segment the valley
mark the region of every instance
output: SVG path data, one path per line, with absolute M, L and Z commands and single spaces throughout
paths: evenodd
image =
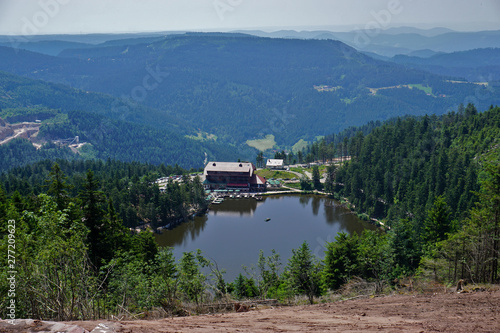
M 289 149 L 300 140 L 313 142 L 317 136 L 322 136 L 371 121 L 386 120 L 403 114 L 420 115 L 428 113 L 441 114 L 474 96 L 476 107 L 483 109 L 500 101 L 498 88 L 492 85 L 477 91 L 478 86 L 470 82 L 458 85 L 453 83 L 457 78 L 411 68 L 391 62 L 374 59 L 338 41 L 328 40 L 264 38 L 243 34 L 186 33 L 166 35 L 162 37 L 129 39 L 65 50 L 56 56 L 42 55 L 22 50 L 15 51 L 0 47 L 0 55 L 3 59 L 0 69 L 22 76 L 63 84 L 85 91 L 103 93 L 116 99 L 107 102 L 110 107 L 100 112 L 105 116 L 116 118 L 157 128 L 175 128 L 176 132 L 191 138 L 199 138 L 198 133 L 203 132 L 217 138 L 217 143 L 228 143 L 241 150 L 249 142 L 258 144 L 260 149 Z M 417 89 L 384 89 L 383 87 L 416 87 Z M 275 143 L 264 141 L 269 135 L 273 135 Z M 266 142 L 262 147 L 256 142 Z
M 500 271 L 500 57 L 499 30 L 466 32 L 440 28 L 386 27 L 383 19 L 398 21 L 415 12 L 401 8 L 368 9 L 372 29 L 343 31 L 315 30 L 175 30 L 148 32 L 0 35 L 0 250 L 0 257 L 8 266 L 0 275 L 0 317 L 27 318 L 11 326 L 0 320 L 0 331 L 38 330 L 71 323 L 73 330 L 131 332 L 233 330 L 254 331 L 448 331 L 452 332 L 497 331 Z M 78 5 L 52 0 L 21 19 L 32 30 L 57 29 L 57 21 Z M 255 3 L 217 2 L 228 5 L 210 13 L 229 26 Z M 91 8 L 93 25 L 113 4 L 107 3 Z M 141 10 L 146 4 L 124 0 L 116 18 L 126 9 Z M 126 24 L 153 22 L 151 13 Z M 172 8 L 164 12 L 156 11 L 164 23 Z M 305 16 L 315 5 L 309 4 L 297 18 Z

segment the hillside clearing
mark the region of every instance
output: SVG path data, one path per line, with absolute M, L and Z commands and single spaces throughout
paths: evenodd
M 246 142 L 247 145 L 254 148 L 258 149 L 260 151 L 264 151 L 273 148 L 276 144 L 275 138 L 273 134 L 268 134 L 264 139 L 248 140 Z
M 257 170 L 256 172 L 259 176 L 266 177 L 266 179 L 272 179 L 270 178 L 279 179 L 287 179 L 298 178 L 298 177 L 295 173 L 285 171 L 277 170 L 261 169 L 263 170 Z
M 310 143 L 302 139 L 301 138 L 298 142 L 293 145 L 292 150 L 295 153 L 297 153 L 308 147 L 309 144 Z

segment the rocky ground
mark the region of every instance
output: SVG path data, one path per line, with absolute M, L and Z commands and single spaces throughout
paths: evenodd
M 75 333 L 86 332 L 99 333 L 122 332 L 126 333 L 175 332 L 344 332 L 500 332 L 500 291 L 478 291 L 480 292 L 435 294 L 400 295 L 358 299 L 308 306 L 278 307 L 252 310 L 248 312 L 205 315 L 155 320 L 119 321 L 91 321 L 64 323 L 67 327 L 52 327 L 57 324 L 32 321 L 28 323 L 20 322 L 13 326 L 5 322 L 0 323 L 0 332 L 60 332 Z

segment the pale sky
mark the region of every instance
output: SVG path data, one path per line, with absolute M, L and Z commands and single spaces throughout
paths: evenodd
M 307 30 L 323 29 L 335 31 L 370 28 L 375 24 L 382 28 L 402 26 L 415 26 L 423 28 L 445 27 L 457 30 L 500 30 L 500 0 L 0 0 L 0 34 L 29 35 L 33 34 L 121 32 L 140 32 L 185 30 L 206 31 L 226 31 L 240 29 L 263 29 L 268 31 L 284 29 Z

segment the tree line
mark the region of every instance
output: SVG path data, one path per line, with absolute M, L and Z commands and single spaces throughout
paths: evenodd
M 433 277 L 443 281 L 454 281 L 461 279 L 477 282 L 498 283 L 498 242 L 495 236 L 498 232 L 498 216 L 500 188 L 498 184 L 499 166 L 500 108 L 492 106 L 488 111 L 478 113 L 474 105 L 470 104 L 440 117 L 426 116 L 415 118 L 397 119 L 374 129 L 367 135 L 359 131 L 343 142 L 335 143 L 319 142 L 316 147 L 332 147 L 333 152 L 340 146 L 346 147 L 351 160 L 340 166 L 328 166 L 325 190 L 346 201 L 358 212 L 383 221 L 395 239 L 391 249 L 397 253 L 393 266 L 404 274 L 426 271 L 438 272 Z
M 15 255 L 16 285 L 15 294 L 18 318 L 23 317 L 59 320 L 90 319 L 105 313 L 136 312 L 161 307 L 172 314 L 182 314 L 187 304 L 199 305 L 205 302 L 223 299 L 260 298 L 274 297 L 286 302 L 295 295 L 306 295 L 311 303 L 316 297 L 337 286 L 326 272 L 335 271 L 334 263 L 321 261 L 313 255 L 306 242 L 293 252 L 292 257 L 283 269 L 278 253 L 273 252 L 267 258 L 261 250 L 256 265 L 246 269 L 245 276 L 241 274 L 232 282 L 225 281 L 223 269 L 218 267 L 216 262 L 203 256 L 201 251 L 185 253 L 176 261 L 171 248 L 159 248 L 151 232 L 132 232 L 121 218 L 113 195 L 118 189 L 111 184 L 127 180 L 121 192 L 129 192 L 128 203 L 131 207 L 142 207 L 140 200 L 147 200 L 148 192 L 137 192 L 141 187 L 158 188 L 151 181 L 162 168 L 164 172 L 182 171 L 177 167 L 159 167 L 137 163 L 90 161 L 60 161 L 56 164 L 46 161 L 28 167 L 18 168 L 3 176 L 0 188 L 0 209 L 1 259 L 7 268 L 9 239 L 15 239 Z M 159 193 L 157 198 L 160 211 L 162 201 L 170 202 L 172 208 L 198 208 L 207 203 L 196 179 L 190 183 L 185 177 L 183 185 L 170 182 L 165 193 Z M 2 312 L 10 301 L 7 270 L 2 270 L 0 285 Z M 13 220 L 15 232 L 9 231 Z M 137 210 L 135 216 L 145 213 Z M 67 176 L 62 170 L 69 170 Z M 344 279 L 335 274 L 336 279 Z M 39 180 L 45 176 L 43 183 Z
M 85 183 L 88 170 L 92 171 L 95 176 L 99 180 L 97 189 L 104 192 L 108 198 L 112 201 L 118 215 L 125 226 L 133 228 L 146 224 L 154 228 L 177 223 L 184 220 L 195 212 L 206 207 L 204 192 L 200 179 L 187 177 L 187 173 L 198 171 L 194 169 L 186 170 L 177 165 L 171 166 L 147 164 L 136 162 L 129 163 L 112 160 L 61 160 L 56 161 L 59 176 L 64 175 L 65 190 L 70 195 L 76 197 L 85 187 Z M 53 161 L 46 160 L 26 166 L 14 168 L 10 171 L 0 175 L 0 181 L 8 194 L 32 197 L 47 192 L 47 184 L 46 179 L 50 178 L 53 166 Z M 171 180 L 165 184 L 165 189 L 161 190 L 155 182 L 158 178 L 173 176 L 182 177 L 182 181 L 175 182 Z
M 420 239 L 414 232 L 411 221 L 403 218 L 387 232 L 365 230 L 361 235 L 340 233 L 335 237 L 335 241 L 326 243 L 325 259 L 321 260 L 314 255 L 306 242 L 292 251 L 292 255 L 285 265 L 274 250 L 268 257 L 260 250 L 256 264 L 248 267 L 233 282 L 225 281 L 224 271 L 215 261 L 204 257 L 201 251 L 183 253 L 182 257 L 175 259 L 171 248 L 159 248 L 150 232 L 131 233 L 123 224 L 106 194 L 98 189 L 98 180 L 90 169 L 86 174 L 84 184 L 77 196 L 68 195 L 70 188 L 56 163 L 51 171 L 45 193 L 34 196 L 22 196 L 17 192 L 9 196 L 1 189 L 0 202 L 2 245 L 2 261 L 7 262 L 6 252 L 9 236 L 9 221 L 15 221 L 16 269 L 16 296 L 18 316 L 23 317 L 58 320 L 88 319 L 122 312 L 136 313 L 161 307 L 171 315 L 185 315 L 187 309 L 200 309 L 204 303 L 249 298 L 275 298 L 285 303 L 289 302 L 297 295 L 304 295 L 312 305 L 316 298 L 338 289 L 353 279 L 360 278 L 376 286 L 374 291 L 381 291 L 399 278 L 409 276 L 412 272 L 404 269 L 413 265 L 424 275 L 429 271 L 445 281 L 462 277 L 469 278 L 474 282 L 489 281 L 496 282 L 498 278 L 498 244 L 500 201 L 500 164 L 489 162 L 484 167 L 478 203 L 457 232 L 449 234 L 446 223 L 450 213 L 444 201 L 439 199 L 427 213 Z M 0 287 L 2 291 L 8 290 L 7 271 L 2 269 Z M 2 292 L 0 302 L 4 312 L 10 300 L 6 292 Z M 415 245 L 421 246 L 421 254 L 416 256 Z
M 178 167 L 107 161 L 60 161 L 56 164 L 48 161 L 14 169 L 0 177 L 1 259 L 7 264 L 8 221 L 16 221 L 16 243 L 17 297 L 20 317 L 66 320 L 92 318 L 96 307 L 111 313 L 126 311 L 133 313 L 160 307 L 172 314 L 183 314 L 187 304 L 197 305 L 218 300 L 250 298 L 276 298 L 285 303 L 297 295 L 305 295 L 311 304 L 317 297 L 339 289 L 353 279 L 360 278 L 374 284 L 378 292 L 394 283 L 395 279 L 414 276 L 448 282 L 464 279 L 474 282 L 497 283 L 499 279 L 500 187 L 500 167 L 498 149 L 500 110 L 498 106 L 480 114 L 471 104 L 461 110 L 443 116 L 399 119 L 375 128 L 367 135 L 357 132 L 347 140 L 347 150 L 352 159 L 339 167 L 329 166 L 325 190 L 352 205 L 354 209 L 377 217 L 389 228 L 386 232 L 366 231 L 359 235 L 338 234 L 334 241 L 326 244 L 325 258 L 321 260 L 313 255 L 307 243 L 300 245 L 285 264 L 274 251 L 267 256 L 261 251 L 254 266 L 248 267 L 233 281 L 225 281 L 223 268 L 199 251 L 184 253 L 181 258 L 174 258 L 170 248 L 158 248 L 151 232 L 132 233 L 127 227 L 128 221 L 145 221 L 144 217 L 163 217 L 178 208 L 176 218 L 185 209 L 201 207 L 204 197 L 199 182 L 186 179 L 184 184 L 170 182 L 165 193 L 161 193 L 154 181 L 157 177 L 186 172 Z M 0 285 L 2 310 L 8 302 L 7 272 L 3 269 Z

